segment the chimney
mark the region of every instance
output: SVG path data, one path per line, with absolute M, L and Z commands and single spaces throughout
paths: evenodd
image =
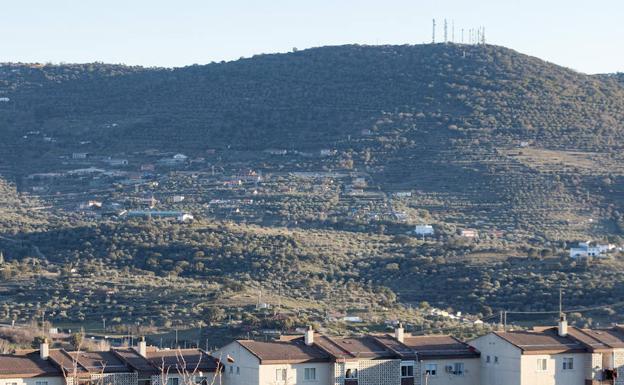
M 47 338 L 44 338 L 40 345 L 40 357 L 41 359 L 46 360 L 49 358 L 49 343 Z
M 402 323 L 399 323 L 395 330 L 395 339 L 401 343 L 404 343 L 404 329 Z
M 558 335 L 561 337 L 566 337 L 568 333 L 568 323 L 566 317 L 566 315 L 562 313 L 558 324 Z
M 146 357 L 147 349 L 146 341 L 144 336 L 142 336 L 138 343 L 138 347 L 137 351 L 140 356 L 145 357 Z
M 314 344 L 314 331 L 312 327 L 313 326 L 309 326 L 308 330 L 306 330 L 305 335 L 305 344 L 308 346 L 310 346 Z

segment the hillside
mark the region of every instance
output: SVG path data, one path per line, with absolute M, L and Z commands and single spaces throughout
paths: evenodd
M 431 125 L 448 135 L 449 125 L 455 125 L 460 129 L 493 129 L 489 135 L 517 135 L 566 145 L 570 142 L 587 146 L 603 144 L 611 136 L 618 137 L 624 109 L 624 90 L 613 80 L 583 75 L 504 48 L 440 44 L 416 46 L 350 46 L 317 48 L 288 54 L 264 55 L 232 62 L 174 69 L 141 69 L 100 64 L 34 67 L 21 65 L 0 66 L 1 92 L 13 100 L 3 110 L 5 119 L 11 110 L 20 114 L 12 129 L 22 134 L 31 129 L 42 129 L 60 139 L 98 138 L 101 144 L 142 149 L 165 143 L 178 146 L 233 146 L 263 150 L 266 146 L 297 147 L 301 144 L 324 146 L 371 126 L 385 113 L 412 113 L 423 116 L 420 125 Z M 111 134 L 122 135 L 133 145 L 115 140 Z M 113 122 L 119 125 L 112 131 L 102 127 Z M 583 143 L 590 135 L 599 135 L 594 142 Z M 561 134 L 572 135 L 569 139 L 560 138 Z
M 228 314 L 251 323 L 257 291 L 263 291 L 303 322 L 307 317 L 328 320 L 328 310 L 370 315 L 372 324 L 401 315 L 430 328 L 444 323 L 425 314 L 428 304 L 408 313 L 404 305 L 428 301 L 440 308 L 453 307 L 489 318 L 499 310 L 549 310 L 557 302 L 556 284 L 571 290 L 575 306 L 589 306 L 596 297 L 624 299 L 624 290 L 605 278 L 624 274 L 624 261 L 619 254 L 591 265 L 568 260 L 567 248 L 576 241 L 591 238 L 622 244 L 624 235 L 624 85 L 618 75 L 585 75 L 502 47 L 447 44 L 408 46 L 349 46 L 327 47 L 175 69 L 130 67 L 104 64 L 62 65 L 0 64 L 0 154 L 0 175 L 15 183 L 0 209 L 1 232 L 12 237 L 0 243 L 12 264 L 4 317 L 30 318 L 37 307 L 17 308 L 11 303 L 29 289 L 28 301 L 53 303 L 56 320 L 90 319 L 86 314 L 70 314 L 64 307 L 90 285 L 94 315 L 106 312 L 122 317 L 132 307 L 130 318 L 146 322 L 159 301 L 158 287 L 165 288 L 170 313 L 181 319 L 198 320 L 210 306 L 225 306 Z M 188 224 L 156 219 L 130 219 L 121 213 L 146 209 L 194 213 L 196 222 Z M 116 291 L 127 276 L 147 277 L 149 289 L 141 289 L 141 277 L 128 286 L 142 301 L 137 307 L 120 298 L 114 305 L 105 290 L 113 280 Z M 55 295 L 33 290 L 43 278 L 30 276 L 23 284 L 17 271 L 31 258 L 39 259 Z M 416 224 L 434 224 L 436 235 L 428 240 L 416 239 L 411 232 Z M 193 298 L 177 307 L 172 286 L 193 292 Z M 467 228 L 479 232 L 478 240 L 460 235 Z M 72 284 L 62 284 L 63 277 L 72 277 Z M 300 309 L 314 309 L 301 317 Z M 81 272 L 71 276 L 71 265 Z M 577 322 L 592 323 L 578 315 Z

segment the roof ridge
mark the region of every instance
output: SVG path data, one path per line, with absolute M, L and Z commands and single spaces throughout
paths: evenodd
M 319 334 L 319 337 L 327 340 L 331 344 L 336 347 L 340 350 L 344 352 L 348 355 L 354 358 L 356 358 L 356 356 L 351 353 L 341 346 L 331 338 L 330 337 L 325 335 Z M 321 349 L 331 356 L 337 358 L 334 354 L 320 345 L 319 345 Z M 318 345 L 316 342 L 313 344 Z
M 407 352 L 403 353 L 393 348 L 382 341 L 377 337 L 373 337 L 376 341 L 384 346 L 396 354 L 400 357 L 402 357 L 406 355 L 405 353 L 411 353 L 415 355 L 416 357 L 418 356 L 418 352 L 414 349 L 411 347 L 400 341 L 390 334 L 386 333 L 384 336 L 391 339 L 403 348 L 405 348 Z

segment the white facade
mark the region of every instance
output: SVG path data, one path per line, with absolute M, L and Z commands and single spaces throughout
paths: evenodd
M 614 245 L 606 244 L 597 244 L 593 247 L 590 242 L 580 242 L 578 247 L 570 249 L 570 258 L 586 258 L 591 257 L 598 258 L 605 257 L 605 254 L 614 249 L 615 247 Z
M 327 385 L 332 384 L 333 363 L 328 362 L 281 364 L 261 364 L 260 360 L 237 342 L 232 342 L 212 354 L 214 358 L 221 360 L 224 370 L 222 379 L 223 385 L 294 385 L 298 384 L 321 385 Z
M 527 354 L 522 354 L 522 350 L 494 334 L 491 333 L 471 341 L 470 344 L 481 351 L 480 368 L 480 385 L 584 385 L 587 374 L 587 368 L 592 356 L 590 353 Z
M 43 377 L 21 378 L 4 378 L 0 379 L 0 385 L 65 385 L 64 377 L 60 376 L 56 377 Z
M 481 352 L 480 363 L 480 385 L 521 385 L 521 367 L 520 362 L 522 354 L 521 350 L 502 339 L 494 334 L 490 333 L 469 342 L 474 347 Z
M 421 380 L 419 384 L 436 385 L 451 385 L 455 384 L 468 385 L 481 385 L 480 378 L 480 362 L 479 358 L 459 358 L 455 359 L 430 359 L 424 360 L 419 363 Z M 435 368 L 435 375 L 427 373 Z
M 414 233 L 418 235 L 433 235 L 434 233 L 434 231 L 433 226 L 429 225 L 417 225 L 414 230 Z

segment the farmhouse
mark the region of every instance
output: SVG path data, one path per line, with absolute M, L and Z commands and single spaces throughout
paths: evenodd
M 607 244 L 597 244 L 590 241 L 584 242 L 579 242 L 578 247 L 574 247 L 570 249 L 570 257 L 575 259 L 582 258 L 604 258 L 609 251 L 615 249 L 615 245 Z

